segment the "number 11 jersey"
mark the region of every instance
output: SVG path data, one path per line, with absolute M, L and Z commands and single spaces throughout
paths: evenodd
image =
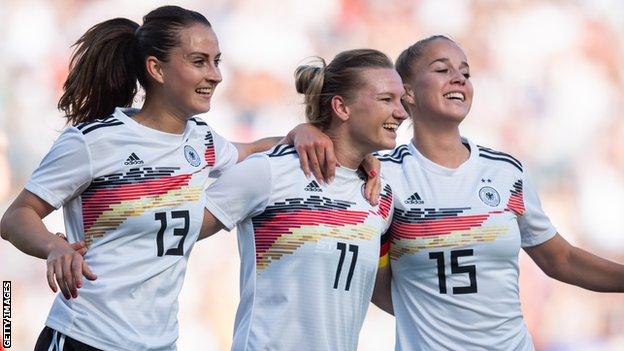
M 455 169 L 442 167 L 425 158 L 412 144 L 400 146 L 393 153 L 380 157 L 383 171 L 395 190 L 395 212 L 389 233 L 390 247 L 389 251 L 392 273 L 392 296 L 397 326 L 396 350 L 533 350 L 533 344 L 522 317 L 518 286 L 518 254 L 520 248 L 541 244 L 554 236 L 556 231 L 542 210 L 537 194 L 527 178 L 521 164 L 510 155 L 479 146 L 465 139 L 462 143 L 471 150 L 468 160 Z
M 379 205 L 373 207 L 365 200 L 362 190 L 364 182 L 355 171 L 340 167 L 336 168 L 336 178 L 332 184 L 323 185 L 305 177 L 300 167 L 295 147 L 280 145 L 266 154 L 257 154 L 233 167 L 207 189 L 207 209 L 229 229 L 237 225 L 241 261 L 240 302 L 236 316 L 233 346 L 234 351 L 271 350 L 290 351 L 319 350 L 356 351 L 360 329 L 371 298 L 379 259 L 381 235 L 389 225 L 392 212 L 392 189 L 384 182 Z

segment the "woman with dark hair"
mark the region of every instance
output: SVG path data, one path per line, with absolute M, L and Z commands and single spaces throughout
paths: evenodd
M 435 36 L 420 41 L 406 49 L 397 59 L 396 68 L 403 80 L 406 93 L 404 101 L 413 120 L 413 139 L 410 144 L 398 147 L 390 154 L 381 157 L 383 174 L 392 185 L 396 196 L 394 217 L 389 232 L 389 251 L 380 272 L 373 302 L 396 317 L 396 350 L 533 350 L 534 346 L 522 316 L 518 289 L 518 252 L 522 247 L 544 272 L 555 279 L 587 289 L 603 292 L 624 292 L 624 266 L 593 255 L 568 243 L 557 231 L 543 211 L 536 190 L 527 176 L 526 168 L 511 155 L 478 145 L 460 135 L 459 126 L 470 110 L 473 94 L 468 59 L 458 44 L 444 36 Z
M 365 157 L 374 151 L 395 147 L 396 130 L 408 114 L 400 103 L 404 90 L 400 79 L 387 56 L 377 50 L 362 49 L 341 52 L 326 66 L 300 66 L 296 72 L 296 90 L 305 96 L 307 121 L 318 126 L 333 141 L 339 166 L 333 184 L 319 184 L 306 178 L 299 166 L 298 155 L 293 147 L 282 144 L 263 154 L 256 154 L 226 171 L 206 192 L 207 204 L 201 238 L 210 235 L 224 227 L 229 231 L 237 226 L 241 259 L 241 300 L 237 312 L 232 350 L 356 350 L 359 332 L 373 291 L 382 234 L 389 226 L 393 202 L 393 192 L 389 185 L 383 182 L 379 205 L 373 207 L 363 197 L 364 177 L 356 169 Z
M 52 291 L 62 290 L 63 296 L 57 296 L 36 346 L 36 350 L 110 349 L 123 350 L 174 349 L 177 336 L 177 299 L 184 277 L 188 256 L 202 225 L 204 201 L 203 190 L 209 177 L 217 177 L 225 169 L 254 152 L 265 150 L 276 143 L 280 138 L 267 138 L 252 144 L 232 144 L 216 133 L 203 121 L 192 116 L 208 111 L 215 88 L 222 81 L 219 65 L 221 55 L 217 38 L 207 19 L 202 14 L 175 6 L 164 6 L 150 12 L 143 19 L 143 26 L 122 17 L 106 21 L 89 29 L 78 41 L 59 106 L 66 114 L 69 126 L 60 136 L 1 220 L 2 237 L 27 254 L 47 259 L 47 279 Z M 80 245 L 73 247 L 58 236 L 50 235 L 41 219 L 63 205 L 68 242 L 84 241 L 88 250 L 83 260 Z M 147 93 L 141 110 L 129 108 L 137 91 L 137 80 Z

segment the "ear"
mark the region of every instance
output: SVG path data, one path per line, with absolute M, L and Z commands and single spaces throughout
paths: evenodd
M 153 56 L 148 56 L 145 63 L 148 76 L 155 80 L 156 82 L 160 83 L 164 83 L 164 75 L 161 62 L 160 60 Z
M 335 115 L 342 121 L 344 122 L 348 120 L 349 118 L 350 112 L 345 100 L 342 96 L 336 95 L 332 97 L 331 104 L 332 110 Z
M 404 102 L 408 104 L 409 105 L 414 105 L 415 103 L 414 91 L 410 85 L 406 83 L 403 84 L 405 91 L 405 93 Z

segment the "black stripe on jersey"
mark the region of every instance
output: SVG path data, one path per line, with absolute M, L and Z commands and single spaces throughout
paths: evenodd
M 493 156 L 502 156 L 510 159 L 515 162 L 518 166 L 522 168 L 522 163 L 517 159 L 511 155 L 506 153 L 494 150 L 493 149 L 481 146 L 478 145 L 479 151 L 485 153 L 489 154 Z
M 506 158 L 496 157 L 486 155 L 482 154 L 479 154 L 480 157 L 483 157 L 487 159 L 501 161 L 506 162 L 512 165 L 516 168 L 521 172 L 522 172 L 522 168 L 512 161 Z
M 114 120 L 116 120 L 114 117 L 114 115 L 111 115 L 107 117 L 102 119 L 98 119 L 90 121 L 77 124 L 76 127 L 77 129 L 82 130 L 84 127 L 89 126 L 94 124 L 105 123 L 109 123 Z
M 482 147 L 483 146 L 478 146 L 479 150 L 479 156 L 487 159 L 506 162 L 512 165 L 520 171 L 522 172 L 522 164 L 517 159 L 510 155 L 502 152 L 495 151 L 491 149 Z
M 402 145 L 391 152 L 393 153 L 381 155 L 377 153 L 377 154 L 374 155 L 381 161 L 387 161 L 401 164 L 406 155 L 411 155 L 407 145 Z
M 113 126 L 125 124 L 123 122 L 115 118 L 112 115 L 104 119 L 95 120 L 90 122 L 83 123 L 76 126 L 84 135 L 94 130 L 104 127 L 108 127 Z
M 83 134 L 87 135 L 86 134 L 94 130 L 105 127 L 109 127 L 119 125 L 125 124 L 123 122 L 119 121 L 118 122 L 106 124 L 102 124 L 90 127 L 84 130 L 83 133 Z
M 297 154 L 297 152 L 294 146 L 290 145 L 286 145 L 282 144 L 283 145 L 278 145 L 273 149 L 274 150 L 267 155 L 270 157 L 277 157 L 292 154 Z
M 89 188 L 102 188 L 137 183 L 173 175 L 180 168 L 176 167 L 144 167 L 140 168 L 133 168 L 125 173 L 116 173 L 103 176 L 93 179 Z
M 392 231 L 388 230 L 382 235 L 381 234 L 380 240 L 380 244 L 382 245 L 388 242 L 389 242 L 391 236 L 390 233 Z
M 209 125 L 205 122 L 195 117 L 191 118 L 188 120 L 195 122 L 197 125 L 202 126 L 207 126 Z

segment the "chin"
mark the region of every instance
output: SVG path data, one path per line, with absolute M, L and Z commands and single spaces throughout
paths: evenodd
M 384 150 L 390 150 L 395 148 L 396 146 L 396 142 L 395 140 L 393 141 L 385 142 L 377 147 L 375 151 Z

